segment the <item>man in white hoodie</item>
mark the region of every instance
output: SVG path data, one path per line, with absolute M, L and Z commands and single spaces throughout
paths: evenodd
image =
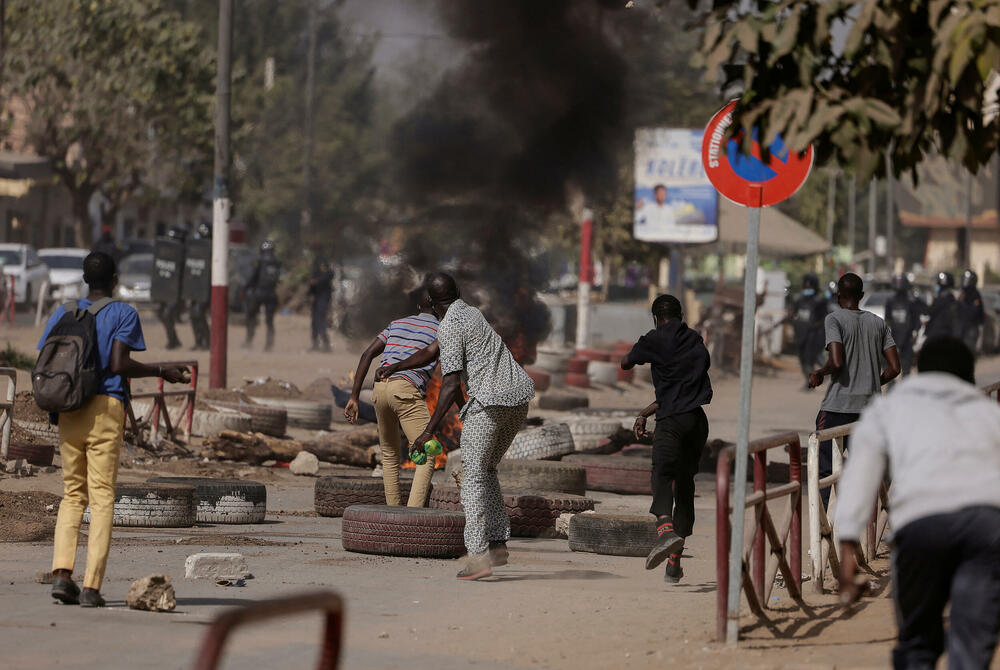
M 890 524 L 893 529 L 892 568 L 899 634 L 893 654 L 894 668 L 933 668 L 946 645 L 942 614 L 950 601 L 947 647 L 950 669 L 988 669 L 1000 634 L 1000 406 L 974 386 L 974 357 L 967 347 L 956 338 L 939 338 L 926 342 L 918 357 L 918 375 L 907 378 L 886 396 L 876 398 L 864 412 L 852 437 L 850 450 L 840 486 L 836 522 L 842 543 L 841 598 L 845 605 L 861 597 L 855 553 L 861 534 L 869 520 L 877 491 L 887 468 L 893 477 L 890 489 Z

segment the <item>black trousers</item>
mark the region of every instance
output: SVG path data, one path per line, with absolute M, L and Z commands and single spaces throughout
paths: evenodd
M 700 407 L 693 411 L 657 419 L 653 440 L 652 459 L 652 481 L 653 499 L 650 512 L 658 517 L 669 516 L 673 519 L 674 531 L 683 538 L 692 535 L 695 516 L 694 503 L 695 488 L 694 479 L 708 435 L 708 419 Z
M 210 307 L 210 302 L 191 301 L 189 304 L 189 313 L 191 325 L 195 341 L 195 349 L 208 349 L 210 345 L 210 330 L 207 317 Z
M 167 348 L 176 348 L 180 346 L 180 341 L 177 335 L 176 328 L 176 323 L 180 317 L 181 307 L 180 303 L 159 303 L 157 310 L 158 316 L 164 326 L 167 337 Z
M 800 367 L 807 380 L 810 373 L 817 368 L 824 346 L 824 335 L 822 331 L 818 331 L 810 330 L 799 337 L 796 343 L 797 352 L 800 363 Z
M 249 343 L 253 340 L 258 321 L 258 314 L 263 306 L 266 329 L 266 347 L 270 347 L 273 343 L 274 337 L 274 318 L 277 307 L 277 295 L 272 293 L 254 297 L 249 301 L 247 309 L 246 322 L 247 333 L 245 342 Z
M 898 638 L 893 654 L 893 666 L 898 670 L 925 669 L 932 670 L 945 647 L 945 633 L 942 619 L 945 606 L 951 602 L 947 640 L 948 666 L 951 670 L 986 670 L 990 665 L 1000 633 L 1000 507 L 976 506 L 951 513 L 921 518 L 895 532 L 892 559 L 894 597 L 897 612 Z
M 829 428 L 842 426 L 857 421 L 861 415 L 857 413 L 844 413 L 821 410 L 817 413 L 816 424 L 817 431 Z M 821 479 L 832 474 L 832 440 L 825 440 L 820 443 L 819 452 L 819 475 Z M 825 508 L 828 506 L 831 488 L 821 489 L 821 497 Z M 849 436 L 844 436 L 844 449 L 848 448 Z
M 312 342 L 314 346 L 322 345 L 329 346 L 329 338 L 327 330 L 327 323 L 330 304 L 330 295 L 324 294 L 322 295 L 314 296 L 311 308 L 311 330 Z

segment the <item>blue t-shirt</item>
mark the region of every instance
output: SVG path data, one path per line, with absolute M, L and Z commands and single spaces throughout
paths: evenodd
M 101 394 L 111 396 L 126 402 L 126 389 L 125 382 L 121 375 L 113 375 L 108 372 L 112 348 L 114 340 L 120 341 L 134 351 L 144 351 L 146 347 L 138 314 L 132 306 L 122 302 L 112 302 L 97 314 L 95 326 L 101 367 L 105 372 L 102 384 Z M 65 307 L 59 306 L 49 319 L 37 347 L 41 349 L 50 331 L 65 313 Z M 77 301 L 79 309 L 85 309 L 92 304 L 91 300 L 84 298 Z

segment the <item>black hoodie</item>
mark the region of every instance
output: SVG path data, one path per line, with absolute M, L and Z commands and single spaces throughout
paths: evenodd
M 634 365 L 650 363 L 656 398 L 659 406 L 656 415 L 658 419 L 695 410 L 702 405 L 710 403 L 713 394 L 708 373 L 710 365 L 710 355 L 700 335 L 680 320 L 672 319 L 641 337 L 629 353 L 629 359 Z

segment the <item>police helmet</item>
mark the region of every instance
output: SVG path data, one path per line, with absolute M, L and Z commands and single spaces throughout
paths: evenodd
M 908 291 L 910 287 L 908 278 L 903 274 L 897 274 L 892 277 L 891 284 L 892 290 L 898 293 Z
M 819 286 L 819 279 L 815 274 L 809 273 L 804 276 L 802 283 L 803 289 L 810 289 L 817 290 Z
M 275 249 L 275 244 L 273 240 L 269 239 L 265 239 L 261 244 L 259 249 L 262 254 L 273 254 Z
M 954 288 L 955 284 L 954 277 L 950 272 L 940 272 L 937 274 L 936 285 L 943 289 L 949 289 Z
M 830 296 L 836 296 L 838 293 L 838 285 L 836 281 L 832 280 L 827 283 L 827 290 Z
M 971 269 L 967 269 L 962 276 L 962 288 L 972 288 L 976 287 L 978 281 L 978 277 L 976 273 Z
M 182 241 L 186 238 L 186 231 L 184 228 L 175 225 L 170 227 L 167 233 L 167 237 L 171 239 Z
M 211 237 L 212 227 L 206 222 L 202 222 L 197 225 L 196 231 L 196 236 L 201 239 L 207 239 Z

